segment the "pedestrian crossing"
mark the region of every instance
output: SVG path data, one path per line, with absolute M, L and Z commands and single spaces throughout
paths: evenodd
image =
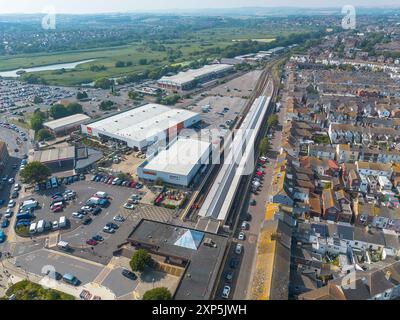
M 130 210 L 123 208 L 120 209 L 119 215 L 123 216 L 127 221 L 135 222 L 139 222 L 143 219 L 151 220 L 166 223 L 171 221 L 175 216 L 175 211 L 170 209 L 149 205 L 138 205 L 135 210 Z

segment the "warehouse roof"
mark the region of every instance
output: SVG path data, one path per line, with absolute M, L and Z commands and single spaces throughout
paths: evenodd
M 78 125 L 82 123 L 91 119 L 90 117 L 84 114 L 76 114 L 71 116 L 70 116 L 51 121 L 44 123 L 44 126 L 53 130 L 55 130 L 68 126 Z
M 188 175 L 196 164 L 202 159 L 204 160 L 208 159 L 209 151 L 211 144 L 208 142 L 192 139 L 179 139 L 169 147 L 169 149 L 162 151 L 147 164 L 144 169 L 147 170 L 165 172 L 182 175 Z
M 231 69 L 234 67 L 232 65 L 224 64 L 214 64 L 210 65 L 206 65 L 201 68 L 197 69 L 191 69 L 187 71 L 178 73 L 177 75 L 171 76 L 164 76 L 158 81 L 163 82 L 169 82 L 181 85 L 195 81 L 197 79 L 212 73 L 218 72 L 222 72 L 229 69 Z
M 101 120 L 96 122 L 91 123 L 88 127 L 107 133 L 117 135 L 121 137 L 138 141 L 142 141 L 179 124 L 197 115 L 196 113 L 190 111 L 179 109 L 174 109 L 158 104 L 148 104 L 141 107 L 129 110 Z
M 42 163 L 47 163 L 59 161 L 64 160 L 74 159 L 75 157 L 75 147 L 71 146 L 73 147 L 67 147 L 61 148 L 51 149 L 40 151 L 35 151 L 34 155 L 33 156 L 33 161 L 38 161 Z

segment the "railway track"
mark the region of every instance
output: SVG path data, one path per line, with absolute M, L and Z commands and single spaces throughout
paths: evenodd
M 233 138 L 236 132 L 241 126 L 243 122 L 250 110 L 255 101 L 258 97 L 263 95 L 267 88 L 268 83 L 271 79 L 271 69 L 281 60 L 276 60 L 268 65 L 262 72 L 257 84 L 250 97 L 233 130 L 232 136 Z M 220 169 L 223 162 L 224 151 L 227 146 L 228 145 L 224 145 L 222 149 L 221 155 L 221 159 L 220 164 L 216 165 L 212 168 L 212 172 L 208 178 L 206 183 L 203 185 L 203 189 L 199 191 L 197 195 L 195 200 L 191 202 L 193 205 L 182 218 L 184 220 L 188 220 L 195 221 L 197 217 L 197 212 L 204 202 L 213 184 L 213 182 L 218 175 Z M 273 94 L 275 94 L 277 87 L 274 80 L 274 84 L 273 89 Z

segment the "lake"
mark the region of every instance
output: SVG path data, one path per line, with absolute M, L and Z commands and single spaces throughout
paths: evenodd
M 44 71 L 49 71 L 65 69 L 73 69 L 82 64 L 88 63 L 96 60 L 94 59 L 90 59 L 92 60 L 86 60 L 70 63 L 55 64 L 51 65 L 35 67 L 23 69 L 19 69 L 8 71 L 0 72 L 0 76 L 6 78 L 15 78 L 20 77 L 20 73 L 24 71 L 27 73 L 37 72 Z

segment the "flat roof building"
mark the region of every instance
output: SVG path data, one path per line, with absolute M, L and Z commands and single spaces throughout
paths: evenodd
M 137 150 L 141 150 L 159 141 L 167 138 L 171 135 L 177 133 L 184 128 L 190 127 L 200 121 L 200 115 L 193 112 L 181 109 L 173 109 L 163 105 L 157 104 L 148 104 L 143 106 L 119 113 L 109 117 L 87 124 L 81 126 L 82 133 L 98 137 L 125 143 L 129 147 Z
M 213 64 L 211 65 L 206 65 L 201 68 L 197 69 L 191 69 L 187 71 L 181 72 L 175 75 L 171 76 L 165 76 L 161 78 L 158 82 L 159 87 L 166 89 L 177 90 L 189 90 L 193 88 L 198 84 L 206 82 L 225 75 L 233 71 L 235 66 L 227 64 Z
M 159 152 L 139 166 L 137 170 L 137 174 L 141 179 L 153 181 L 160 179 L 166 183 L 184 186 L 189 186 L 193 179 L 201 168 L 201 167 L 209 164 L 209 159 L 211 151 L 211 143 L 199 140 L 191 139 L 179 139 L 174 142 L 166 149 Z
M 101 152 L 91 149 L 84 147 L 80 148 L 76 148 L 73 146 L 69 146 L 67 147 L 62 147 L 38 151 L 35 151 L 30 157 L 29 162 L 36 161 L 40 162 L 45 165 L 54 173 L 61 172 L 74 171 L 80 173 L 85 172 L 86 169 L 90 169 L 94 163 L 101 159 L 103 155 Z
M 91 118 L 88 116 L 84 114 L 76 114 L 74 115 L 47 122 L 43 124 L 45 128 L 49 129 L 53 134 L 58 135 L 66 135 L 70 133 L 75 130 L 79 129 L 80 125 L 84 123 L 89 121 Z
M 176 269 L 178 268 L 184 271 L 180 275 L 180 282 L 175 293 L 172 293 L 175 300 L 208 300 L 212 299 L 214 294 L 219 272 L 227 246 L 228 239 L 226 237 L 193 229 L 178 226 L 154 221 L 142 220 L 133 231 L 127 239 L 128 244 L 121 248 L 118 253 L 123 256 L 131 258 L 136 249 L 144 249 L 148 250 L 150 254 L 157 256 L 157 261 L 171 265 L 171 269 Z

